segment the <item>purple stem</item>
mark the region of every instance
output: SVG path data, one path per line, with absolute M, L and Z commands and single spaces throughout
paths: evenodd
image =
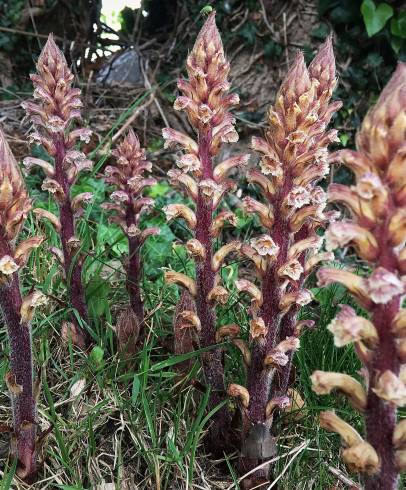
M 210 305 L 207 299 L 209 293 L 215 285 L 215 273 L 212 269 L 213 242 L 210 231 L 212 224 L 213 212 L 211 203 L 207 203 L 200 191 L 196 205 L 196 216 L 197 222 L 195 238 L 201 242 L 205 250 L 205 260 L 197 263 L 196 268 L 196 284 L 197 288 L 196 307 L 201 324 L 200 342 L 202 347 L 207 347 L 215 344 L 216 322 L 216 316 L 214 307 Z M 207 383 L 212 390 L 208 408 L 213 409 L 225 399 L 224 378 L 224 370 L 222 362 L 221 349 L 214 349 L 201 355 L 204 374 Z M 230 423 L 230 416 L 225 405 L 214 415 L 214 422 L 210 430 L 210 439 L 216 443 L 216 448 L 225 443 Z M 210 146 L 212 138 L 211 129 L 206 132 L 200 134 L 199 149 L 199 157 L 202 164 L 203 174 L 203 179 L 213 179 L 212 159 L 210 153 Z
M 368 403 L 366 413 L 366 424 L 367 440 L 374 448 L 378 455 L 381 465 L 379 474 L 366 479 L 365 490 L 394 490 L 398 488 L 399 473 L 396 467 L 394 449 L 392 441 L 393 433 L 396 423 L 396 407 L 378 397 L 370 387 L 368 394 Z M 398 375 L 400 366 L 395 343 L 392 335 L 389 335 L 392 321 L 399 308 L 399 298 L 386 305 L 377 306 L 373 313 L 373 322 L 378 331 L 379 337 L 379 347 L 369 369 L 371 379 L 377 374 L 389 370 Z
M 376 305 L 371 312 L 374 325 L 378 332 L 379 343 L 371 363 L 367 366 L 370 378 L 367 402 L 366 417 L 366 430 L 367 440 L 374 448 L 381 463 L 379 474 L 365 478 L 365 490 L 396 490 L 398 486 L 399 473 L 395 464 L 395 454 L 392 439 L 397 419 L 395 406 L 378 397 L 372 390 L 374 386 L 377 373 L 382 373 L 389 370 L 398 376 L 400 369 L 400 364 L 395 341 L 391 331 L 393 320 L 400 308 L 400 298 L 396 297 L 386 304 Z M 373 233 L 377 238 L 381 254 L 378 265 L 395 272 L 397 267 L 397 258 L 388 240 L 387 224 L 385 222 Z M 394 206 L 392 201 L 389 208 L 391 213 Z
M 63 138 L 55 140 L 56 153 L 55 160 L 55 178 L 62 188 L 65 195 L 64 200 L 60 207 L 61 239 L 64 258 L 64 264 L 68 293 L 72 306 L 76 309 L 83 320 L 88 322 L 88 315 L 82 279 L 82 266 L 81 261 L 69 248 L 68 240 L 75 236 L 75 221 L 70 198 L 70 185 L 67 179 L 63 164 L 66 152 L 66 148 Z M 90 337 L 87 331 L 83 330 L 78 324 L 74 315 L 72 319 L 76 327 L 77 335 L 80 339 L 80 344 L 84 346 L 88 345 L 90 341 Z
M 138 237 L 128 237 L 129 249 L 129 259 L 127 273 L 127 283 L 126 285 L 130 300 L 131 306 L 138 320 L 140 327 L 139 339 L 143 338 L 143 328 L 144 310 L 141 296 L 140 281 L 141 267 L 139 253 L 140 245 Z M 127 227 L 137 224 L 133 203 L 130 203 L 126 211 L 126 221 Z
M 287 259 L 290 232 L 285 222 L 278 211 L 289 186 L 285 182 L 284 186 L 274 201 L 274 206 L 276 219 L 272 231 L 274 242 L 280 246 L 278 257 L 275 263 L 269 266 L 262 280 L 263 305 L 260 314 L 268 330 L 265 344 L 255 343 L 251 351 L 251 364 L 248 370 L 248 381 L 247 386 L 250 396 L 250 403 L 243 424 L 242 437 L 243 445 L 247 438 L 249 429 L 253 425 L 266 422 L 266 406 L 270 398 L 270 391 L 273 384 L 272 376 L 269 370 L 264 368 L 264 360 L 268 352 L 275 347 L 279 340 L 281 325 L 279 305 L 281 296 L 278 284 L 277 270 Z M 254 488 L 268 478 L 270 473 L 270 467 L 265 466 L 253 473 L 243 486 L 244 489 Z M 250 471 L 260 464 L 263 460 L 249 458 L 242 456 L 239 463 L 241 473 Z
M 15 378 L 15 383 L 23 388 L 20 394 L 11 394 L 13 418 L 12 454 L 18 461 L 21 477 L 28 483 L 32 482 L 35 478 L 37 471 L 36 436 L 37 432 L 36 417 L 36 402 L 33 390 L 33 362 L 30 325 L 26 323 L 21 323 L 20 311 L 22 302 L 17 273 L 14 273 L 9 283 L 0 285 L 0 304 L 10 343 L 11 353 L 10 361 L 11 373 Z M 1 255 L 10 254 L 9 247 L 2 241 L 1 245 Z

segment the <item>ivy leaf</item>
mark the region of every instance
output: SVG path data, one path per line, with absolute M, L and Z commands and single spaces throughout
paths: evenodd
M 381 31 L 389 19 L 393 16 L 394 12 L 392 7 L 386 3 L 382 3 L 376 6 L 373 0 L 363 0 L 361 7 L 361 11 L 369 38 Z
M 403 39 L 406 39 L 406 11 L 401 13 L 400 13 L 398 17 L 391 20 L 391 34 L 397 37 L 399 37 Z

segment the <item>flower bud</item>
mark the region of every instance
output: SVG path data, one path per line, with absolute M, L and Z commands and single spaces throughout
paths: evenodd
M 228 324 L 230 325 L 225 325 L 218 328 L 216 332 L 216 342 L 220 343 L 221 342 L 227 337 L 234 338 L 239 336 L 240 334 L 240 328 L 238 325 L 234 324 Z
M 354 445 L 342 450 L 342 459 L 350 471 L 364 473 L 371 475 L 376 474 L 380 468 L 380 462 L 377 454 L 374 448 L 367 442 L 363 441 L 362 443 Z
M 332 390 L 338 390 L 345 394 L 349 400 L 352 406 L 358 410 L 364 411 L 367 405 L 367 396 L 365 391 L 361 384 L 349 375 L 340 373 L 316 371 L 311 375 L 312 387 L 314 392 L 320 395 L 330 394 Z
M 334 343 L 336 347 L 341 347 L 353 342 L 363 341 L 368 345 L 374 347 L 378 341 L 378 334 L 374 325 L 368 319 L 358 316 L 354 310 L 354 309 L 347 305 L 339 305 L 341 310 L 328 326 L 327 328 L 334 336 Z
M 244 408 L 248 408 L 250 399 L 248 390 L 244 387 L 240 385 L 236 384 L 230 384 L 228 387 L 227 391 L 228 395 L 233 396 L 231 397 L 239 398 L 241 403 Z
M 195 281 L 190 278 L 184 274 L 173 271 L 166 271 L 164 275 L 165 281 L 169 284 L 177 284 L 187 289 L 194 298 L 196 295 L 196 286 Z
M 396 374 L 389 370 L 384 371 L 386 372 L 381 373 L 378 377 L 374 387 L 372 389 L 378 397 L 389 402 L 394 405 L 400 407 L 406 405 L 406 385 Z

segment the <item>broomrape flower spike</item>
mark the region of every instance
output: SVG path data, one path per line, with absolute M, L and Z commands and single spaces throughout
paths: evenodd
M 152 165 L 146 158 L 145 150 L 141 148 L 139 140 L 134 131 L 130 129 L 122 141 L 112 153 L 116 160 L 114 165 L 105 167 L 104 178 L 106 183 L 112 185 L 115 190 L 111 193 L 110 197 L 114 204 L 105 203 L 103 207 L 113 213 L 109 221 L 119 224 L 128 240 L 129 254 L 126 266 L 127 279 L 126 284 L 134 319 L 132 325 L 137 338 L 133 334 L 132 343 L 144 339 L 144 311 L 140 284 L 142 270 L 140 256 L 140 250 L 147 237 L 159 233 L 158 228 L 148 228 L 141 231 L 139 224 L 142 213 L 151 208 L 154 204 L 153 199 L 143 196 L 144 188 L 156 184 L 155 180 L 144 175 L 151 171 Z
M 33 316 L 34 308 L 45 303 L 45 297 L 38 291 L 34 291 L 23 299 L 20 290 L 19 271 L 24 265 L 31 251 L 42 243 L 43 237 L 32 237 L 16 245 L 19 233 L 31 208 L 31 201 L 28 196 L 22 175 L 0 128 L 0 307 L 10 344 L 10 370 L 6 375 L 6 381 L 12 402 L 13 418 L 13 434 L 11 446 L 11 456 L 17 459 L 17 475 L 28 483 L 34 482 L 37 471 L 37 413 L 33 374 L 33 362 L 30 321 Z
M 351 469 L 365 473 L 365 490 L 393 490 L 398 487 L 399 472 L 405 468 L 401 425 L 397 425 L 397 408 L 406 406 L 406 388 L 401 366 L 405 361 L 405 310 L 401 307 L 405 292 L 403 276 L 405 272 L 405 228 L 401 217 L 406 214 L 406 201 L 403 196 L 406 183 L 404 142 L 406 135 L 406 64 L 400 64 L 375 105 L 366 115 L 356 139 L 356 151 L 344 150 L 334 153 L 332 160 L 341 162 L 354 172 L 356 182 L 354 186 L 331 184 L 328 193 L 330 201 L 339 202 L 350 210 L 351 220 L 341 223 L 332 223 L 327 232 L 327 248 L 331 250 L 344 246 L 353 247 L 359 258 L 368 261 L 372 271 L 365 277 L 359 277 L 347 271 L 325 268 L 318 271 L 319 284 L 342 283 L 368 313 L 368 318 L 358 316 L 352 308 L 344 306 L 328 327 L 334 336 L 336 347 L 355 342 L 356 351 L 364 365 L 369 381 L 365 407 L 359 407 L 364 411 L 366 436 L 363 446 L 351 446 L 341 454 Z M 327 393 L 334 380 L 341 375 L 340 386 L 334 381 L 334 385 L 352 399 L 356 391 L 363 392 L 356 381 L 349 382 L 348 375 L 316 372 L 312 375 L 313 389 L 319 393 Z M 330 381 L 323 391 L 319 382 L 322 377 Z M 353 385 L 352 392 L 342 389 L 344 378 L 348 387 Z M 334 426 L 326 428 L 340 433 Z
M 292 354 L 299 346 L 296 316 L 300 308 L 313 300 L 312 294 L 303 287 L 305 279 L 324 256 L 318 257 L 317 253 L 322 243 L 316 231 L 328 221 L 324 211 L 327 196 L 317 184 L 328 172 L 328 144 L 337 139 L 335 130 L 326 130 L 333 113 L 341 106 L 340 102 L 329 103 L 335 86 L 335 62 L 330 37 L 321 47 L 310 66 L 306 67 L 302 52 L 298 54 L 278 92 L 274 106 L 269 108 L 267 121 L 268 125 L 264 138 L 256 137 L 252 138 L 252 147 L 260 156 L 259 167 L 250 171 L 248 177 L 251 183 L 259 186 L 263 199 L 261 203 L 247 197 L 243 202 L 246 210 L 257 214 L 265 232 L 262 236 L 254 237 L 249 244 L 241 247 L 242 254 L 253 261 L 257 272 L 261 301 L 261 305 L 256 308 L 251 307 L 251 361 L 248 371 L 248 382 L 249 404 L 243 415 L 242 447 L 252 424 L 272 424 L 272 417 L 267 418 L 267 405 L 270 399 L 284 399 L 287 395 Z M 267 475 L 269 467 L 264 466 L 246 481 L 246 488 L 260 484 Z M 260 464 L 262 458 L 259 450 L 257 459 L 242 457 L 240 466 L 243 473 L 251 470 Z M 274 376 L 276 369 L 281 374 Z M 288 340 L 289 348 L 283 343 Z
M 43 146 L 54 164 L 30 157 L 25 160 L 27 171 L 34 166 L 41 167 L 46 176 L 43 182 L 42 189 L 50 192 L 59 206 L 59 219 L 50 213 L 42 212 L 41 217 L 49 218 L 61 238 L 64 261 L 63 262 L 70 303 L 84 321 L 88 322 L 88 316 L 82 279 L 82 268 L 83 258 L 79 256 L 81 246 L 71 247 L 69 242 L 75 236 L 76 218 L 81 215 L 83 206 L 89 199 L 89 195 L 73 198 L 71 189 L 81 170 L 91 169 L 92 162 L 86 158 L 85 154 L 74 148 L 79 141 L 89 142 L 91 131 L 86 128 L 72 129 L 72 124 L 80 118 L 80 108 L 82 104 L 80 97 L 80 89 L 72 87 L 73 76 L 62 53 L 55 43 L 51 33 L 37 61 L 37 73 L 30 76 L 34 86 L 34 100 L 22 104 L 33 125 L 29 141 Z M 90 341 L 89 334 L 79 326 L 76 318 L 73 314 L 71 320 L 75 331 L 72 338 L 79 347 L 84 348 Z
M 196 281 L 187 281 L 183 275 L 174 275 L 173 271 L 166 275 L 167 280 L 180 284 L 186 287 L 195 299 L 196 305 L 196 314 L 200 321 L 199 342 L 202 348 L 208 347 L 216 343 L 216 304 L 223 304 L 228 298 L 227 292 L 219 283 L 219 272 L 229 253 L 239 251 L 240 245 L 234 241 L 214 251 L 214 239 L 219 237 L 224 224 L 236 225 L 236 218 L 231 212 L 218 210 L 223 196 L 235 186 L 229 176 L 233 169 L 247 165 L 249 155 L 233 156 L 214 165 L 214 157 L 218 154 L 223 143 L 231 143 L 238 140 L 238 134 L 234 128 L 235 120 L 229 109 L 238 103 L 238 94 L 230 94 L 230 85 L 227 79 L 230 67 L 226 59 L 221 39 L 215 23 L 215 12 L 213 11 L 206 20 L 187 59 L 186 66 L 188 78 L 178 80 L 178 87 L 181 94 L 174 103 L 174 110 L 185 112 L 195 132 L 195 139 L 171 128 L 165 128 L 162 132 L 166 147 L 179 146 L 184 152 L 183 156 L 177 159 L 178 170 L 172 170 L 168 173 L 172 183 L 179 182 L 194 202 L 195 210 L 179 205 L 169 205 L 165 210 L 168 220 L 179 216 L 186 221 L 194 236 L 188 243 L 187 247 L 196 264 Z M 206 382 L 211 388 L 210 409 L 214 408 L 223 400 L 224 386 L 224 376 L 220 348 L 202 356 L 203 369 Z M 215 414 L 215 421 L 212 425 L 210 435 L 214 448 L 220 450 L 219 441 L 226 442 L 228 427 L 230 420 L 227 410 L 224 406 Z

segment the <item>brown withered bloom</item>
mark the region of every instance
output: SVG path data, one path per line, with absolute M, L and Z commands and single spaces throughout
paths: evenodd
M 296 328 L 298 310 L 313 300 L 312 294 L 303 287 L 304 281 L 319 261 L 326 258 L 326 254 L 318 255 L 322 241 L 317 234 L 317 229 L 325 224 L 327 217 L 325 213 L 326 195 L 318 183 L 329 171 L 327 146 L 337 139 L 336 131 L 326 129 L 335 111 L 341 106 L 341 102 L 331 102 L 331 97 L 336 84 L 334 55 L 330 37 L 321 47 L 311 64 L 306 67 L 302 53 L 298 53 L 277 94 L 275 104 L 269 108 L 267 118 L 268 127 L 264 138 L 256 137 L 252 138 L 252 147 L 259 155 L 259 166 L 248 171 L 247 180 L 259 188 L 263 197 L 261 202 L 249 197 L 243 200 L 243 207 L 247 213 L 256 213 L 266 233 L 254 238 L 241 248 L 242 253 L 254 263 L 262 299 L 261 304 L 257 304 L 258 293 L 252 295 L 253 289 L 244 291 L 251 297 L 251 315 L 256 324 L 262 324 L 264 335 L 257 335 L 257 330 L 252 330 L 250 341 L 251 363 L 248 369 L 248 391 L 250 395 L 250 402 L 243 416 L 243 440 L 247 437 L 251 426 L 265 423 L 271 426 L 272 416 L 267 416 L 266 407 L 274 398 L 278 400 L 287 396 L 288 384 L 292 355 L 299 345 L 298 335 L 301 329 Z M 257 473 L 257 483 L 252 474 L 245 484 L 245 488 L 250 488 L 264 479 L 269 468 L 263 467 Z M 261 457 L 253 458 L 251 451 L 250 458 L 242 458 L 241 468 L 243 473 L 256 466 Z
M 368 385 L 365 405 L 357 407 L 364 412 L 369 459 L 364 450 L 357 450 L 358 445 L 346 444 L 348 448 L 342 454 L 344 461 L 352 470 L 364 473 L 366 490 L 397 489 L 399 480 L 399 472 L 404 469 L 403 460 L 401 426 L 397 424 L 397 407 L 406 406 L 406 387 L 400 369 L 405 360 L 403 344 L 405 311 L 402 306 L 405 293 L 406 251 L 406 192 L 406 65 L 400 63 L 376 104 L 366 115 L 356 139 L 356 150 L 342 150 L 332 155 L 332 159 L 341 162 L 354 172 L 355 185 L 330 184 L 328 193 L 330 201 L 341 203 L 349 209 L 351 217 L 347 222 L 332 222 L 328 230 L 326 244 L 330 250 L 346 246 L 352 247 L 360 259 L 367 262 L 372 271 L 365 277 L 360 277 L 349 271 L 325 268 L 318 272 L 319 284 L 326 285 L 335 282 L 342 283 L 368 313 L 368 318 L 358 316 L 352 308 L 345 305 L 328 328 L 334 335 L 335 344 L 339 347 L 354 341 L 356 351 L 367 373 Z M 346 380 L 347 386 L 353 386 L 346 395 L 354 399 L 357 381 L 351 384 Z M 338 376 L 350 378 L 336 373 L 324 373 L 325 379 L 332 380 Z M 319 392 L 319 376 L 313 375 L 314 391 Z M 325 389 L 334 389 L 338 385 L 330 383 Z M 341 433 L 335 425 L 328 429 Z
M 234 224 L 236 219 L 232 212 L 219 210 L 220 203 L 224 195 L 236 186 L 228 176 L 235 167 L 247 165 L 248 155 L 237 155 L 220 162 L 215 167 L 213 157 L 219 154 L 222 143 L 232 143 L 238 141 L 238 134 L 234 128 L 235 120 L 229 109 L 239 102 L 238 94 L 230 93 L 230 84 L 227 80 L 230 66 L 225 57 L 222 41 L 215 23 L 214 11 L 208 17 L 197 38 L 186 64 L 188 78 L 178 80 L 178 87 L 181 93 L 174 103 L 175 110 L 184 111 L 196 133 L 197 140 L 171 128 L 164 128 L 163 135 L 167 147 L 178 146 L 183 150 L 183 154 L 176 163 L 179 168 L 168 173 L 174 184 L 180 184 L 195 204 L 195 210 L 186 209 L 184 205 L 169 206 L 166 212 L 169 219 L 176 216 L 184 219 L 193 232 L 193 241 L 189 241 L 187 247 L 196 263 L 196 278 L 195 285 L 190 284 L 179 276 L 177 281 L 171 272 L 170 279 L 186 285 L 191 293 L 195 290 L 196 310 L 201 326 L 199 338 L 201 347 L 207 347 L 216 343 L 216 304 L 226 301 L 228 295 L 221 285 L 219 270 L 226 257 L 240 248 L 237 244 L 226 244 L 214 253 L 214 239 L 218 237 L 225 223 Z M 225 392 L 223 369 L 220 350 L 213 350 L 202 356 L 203 369 L 207 384 L 212 388 L 210 405 L 213 409 L 223 398 L 221 394 Z M 211 436 L 217 449 L 226 440 L 219 433 L 226 435 L 229 419 L 226 409 L 222 408 L 215 415 L 215 421 L 211 428 Z
M 76 235 L 76 221 L 83 211 L 83 206 L 91 197 L 90 193 L 84 193 L 73 198 L 71 189 L 77 178 L 80 171 L 91 169 L 92 163 L 76 146 L 79 141 L 89 142 L 91 131 L 86 128 L 73 129 L 73 124 L 80 119 L 80 108 L 82 104 L 80 97 L 80 89 L 71 87 L 74 77 L 69 68 L 64 56 L 55 43 L 51 33 L 37 61 L 37 73 L 30 76 L 34 86 L 34 100 L 22 104 L 33 125 L 33 129 L 30 135 L 30 143 L 41 144 L 49 155 L 52 164 L 44 160 L 31 157 L 25 158 L 24 163 L 28 170 L 39 166 L 46 175 L 41 188 L 48 191 L 57 202 L 59 209 L 59 218 L 48 212 L 37 215 L 48 219 L 61 237 L 63 262 L 70 303 L 77 311 L 83 320 L 88 321 L 82 278 L 82 265 L 83 259 L 80 255 L 81 241 Z M 72 337 L 81 348 L 85 347 L 90 340 L 87 332 L 80 327 L 74 314 L 72 314 L 73 327 L 76 331 Z
M 11 454 L 17 461 L 17 474 L 27 482 L 32 482 L 35 478 L 37 471 L 37 413 L 34 380 L 30 322 L 35 308 L 45 302 L 45 296 L 37 290 L 22 298 L 20 290 L 19 271 L 26 263 L 32 250 L 42 244 L 43 236 L 32 237 L 17 243 L 19 233 L 31 208 L 31 201 L 28 196 L 22 176 L 3 133 L 0 128 L 0 307 L 10 343 L 10 369 L 5 380 L 12 400 L 13 422 L 11 442 Z
M 144 189 L 156 183 L 155 179 L 143 175 L 151 170 L 151 163 L 146 158 L 145 150 L 141 148 L 139 140 L 132 128 L 116 149 L 111 152 L 115 158 L 115 164 L 106 167 L 104 173 L 105 182 L 114 186 L 114 191 L 109 195 L 112 202 L 103 204 L 104 209 L 114 212 L 109 221 L 119 224 L 127 237 L 129 246 L 129 254 L 126 267 L 127 279 L 127 288 L 133 314 L 134 332 L 138 332 L 137 338 L 142 339 L 144 335 L 144 311 L 140 285 L 141 273 L 140 249 L 147 237 L 158 233 L 159 229 L 155 228 L 139 229 L 139 223 L 142 213 L 151 208 L 154 203 L 153 199 L 143 196 Z M 127 321 L 126 326 L 127 337 L 129 325 Z M 127 350 L 134 350 L 127 346 Z
M 200 321 L 196 313 L 196 308 L 194 299 L 187 290 L 184 290 L 181 295 L 180 299 L 176 306 L 173 321 L 174 347 L 174 355 L 181 355 L 191 352 L 195 349 L 198 342 L 199 329 L 201 328 Z M 187 376 L 195 361 L 195 359 L 188 359 L 175 365 L 175 368 L 180 376 Z

